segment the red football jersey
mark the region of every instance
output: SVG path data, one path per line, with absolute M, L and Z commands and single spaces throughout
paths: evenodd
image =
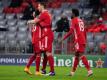
M 84 26 L 84 24 L 83 20 L 79 19 L 81 18 L 76 17 L 72 19 L 71 22 L 70 30 L 67 35 L 64 36 L 64 40 L 65 39 L 73 33 L 74 33 L 75 37 L 75 42 L 77 43 L 78 42 L 80 44 L 86 44 L 86 34 Z
M 41 51 L 41 40 L 40 42 L 41 34 L 41 28 L 40 27 L 36 25 L 37 26 L 33 26 L 32 29 L 32 39 L 33 49 L 35 53 L 37 53 Z
M 32 42 L 33 44 L 37 44 L 38 43 L 40 38 L 41 38 L 41 28 L 40 27 L 36 25 L 37 26 L 33 26 L 32 29 Z
M 41 28 L 42 32 L 41 36 L 42 36 L 41 40 L 42 38 L 41 42 L 42 40 L 42 46 L 43 50 L 46 50 L 50 52 L 52 51 L 52 47 L 53 37 L 54 39 L 53 35 L 54 37 L 53 32 L 51 29 L 52 25 L 51 22 L 52 24 L 52 18 L 50 14 L 47 10 L 44 10 L 44 11 L 40 13 L 39 17 L 40 21 L 38 23 Z
M 47 35 L 52 35 L 53 33 L 51 29 L 52 25 L 52 18 L 50 14 L 47 10 L 44 10 L 40 15 L 39 17 L 40 21 L 39 23 L 42 29 L 42 33 L 43 35 L 41 36 L 46 35 L 49 34 Z

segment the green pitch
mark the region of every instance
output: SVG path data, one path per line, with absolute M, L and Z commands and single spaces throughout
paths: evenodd
M 69 67 L 55 67 L 56 76 L 51 77 L 53 76 L 39 76 L 31 75 L 31 76 L 27 74 L 24 72 L 23 73 L 24 66 L 0 66 L 0 80 L 107 80 L 107 68 L 93 68 L 93 72 L 94 72 L 93 76 L 89 77 L 85 76 L 87 75 L 87 72 L 85 68 L 78 68 L 78 70 L 77 70 L 75 75 L 73 77 L 69 76 L 66 75 L 70 72 L 71 68 Z M 35 71 L 35 67 L 34 66 L 32 67 L 31 68 L 32 73 L 36 72 Z M 49 66 L 47 69 L 48 72 L 49 68 Z

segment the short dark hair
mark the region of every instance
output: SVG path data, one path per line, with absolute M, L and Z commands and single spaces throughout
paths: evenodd
M 79 16 L 79 10 L 77 9 L 72 9 L 72 13 L 77 17 Z
M 46 6 L 46 2 L 39 2 L 40 5 L 44 6 L 45 9 L 47 5 Z

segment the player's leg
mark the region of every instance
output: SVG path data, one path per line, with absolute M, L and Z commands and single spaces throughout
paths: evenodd
M 93 72 L 91 69 L 86 56 L 85 55 L 81 55 L 80 58 L 85 66 L 88 72 L 88 75 L 86 76 L 90 76 L 94 73 Z
M 32 75 L 31 70 L 30 72 L 30 67 L 32 63 L 35 59 L 36 57 L 36 53 L 34 53 L 34 54 L 30 56 L 29 60 L 24 70 L 25 72 L 31 75 Z
M 32 63 L 36 58 L 36 54 L 37 55 L 35 51 L 36 51 L 35 48 L 35 44 L 33 44 L 33 50 L 34 54 L 30 56 L 29 60 L 24 70 L 25 72 L 31 75 L 32 74 L 30 70 L 30 67 Z
M 49 62 L 50 70 L 49 74 L 47 75 L 51 76 L 54 76 L 55 75 L 54 68 L 54 60 L 53 56 L 51 52 L 46 52 L 47 58 Z
M 76 70 L 79 63 L 79 55 L 77 51 L 75 54 L 73 65 L 70 73 L 70 76 L 73 76 Z
M 71 71 L 71 74 L 69 75 L 73 76 L 76 70 L 77 66 L 79 64 L 79 60 L 80 58 L 87 69 L 88 71 L 88 76 L 92 75 L 93 72 L 92 71 L 90 68 L 89 63 L 88 65 L 88 61 L 85 55 L 83 55 L 85 50 L 85 45 L 83 44 L 76 43 L 75 48 L 76 51 L 74 61 L 73 67 Z
M 52 52 L 52 47 L 53 39 L 53 35 L 51 35 L 44 38 L 44 48 L 46 52 L 48 63 L 49 61 L 50 71 L 48 75 L 50 76 L 54 76 L 55 75 L 54 68 L 54 60 Z
M 74 45 L 75 51 L 75 55 L 73 64 L 70 74 L 70 76 L 73 76 L 74 75 L 76 70 L 79 63 L 79 55 L 78 50 L 79 52 L 79 47 L 78 43 L 75 43 L 75 47 Z
M 41 52 L 39 44 L 39 42 L 37 42 L 34 48 L 35 53 L 37 54 L 35 59 L 36 67 L 35 75 L 42 75 L 40 71 L 39 72 L 40 66 L 41 56 Z
M 49 74 L 46 75 L 53 76 L 55 75 L 54 68 L 54 60 L 52 52 L 52 48 L 53 38 L 53 34 L 49 34 L 51 35 L 45 36 L 42 40 L 42 50 L 45 51 L 46 51 L 47 59 L 49 63 L 50 69 L 50 70 Z
M 42 69 L 41 70 L 42 74 L 46 74 L 46 72 L 47 60 L 48 60 L 47 57 L 45 50 L 43 53 L 44 59 L 43 57 Z
M 52 52 L 52 43 L 48 46 L 47 51 L 46 53 L 49 64 L 50 68 L 50 71 L 48 75 L 50 76 L 54 76 L 55 75 L 54 68 L 54 60 Z
M 39 54 L 38 53 L 35 60 L 36 66 L 36 71 L 39 72 L 40 63 L 41 59 L 41 55 Z
M 35 75 L 43 75 L 40 71 L 40 64 L 41 58 L 41 54 L 37 54 L 35 62 L 36 64 L 36 70 Z
M 80 58 L 85 66 L 88 72 L 88 76 L 91 76 L 93 73 L 91 69 L 87 59 L 85 55 L 84 56 L 85 46 L 84 44 L 79 44 L 80 48 L 79 47 L 79 52 Z

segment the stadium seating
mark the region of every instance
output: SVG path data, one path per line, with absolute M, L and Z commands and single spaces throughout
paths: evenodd
M 22 3 L 22 5 L 16 8 L 8 7 L 10 4 L 11 0 L 3 0 L 1 1 L 0 2 L 0 28 L 6 28 L 9 30 L 6 32 L 0 31 L 0 47 L 3 50 L 5 50 L 10 53 L 13 48 L 15 52 L 26 52 L 29 44 L 31 43 L 31 33 L 28 27 L 27 26 L 27 20 L 22 20 L 23 14 L 23 12 L 28 5 L 26 2 Z M 89 7 L 86 6 L 90 3 L 87 2 L 90 0 L 84 1 L 86 0 L 78 0 L 80 1 L 74 0 L 54 0 L 54 2 L 48 2 L 47 5 L 49 11 L 52 15 L 53 20 L 52 23 L 52 27 L 55 27 L 56 21 L 58 21 L 60 19 L 61 15 L 62 14 L 66 15 L 69 19 L 70 21 L 71 17 L 71 9 L 74 8 L 78 8 L 80 12 L 80 17 L 84 18 L 83 19 L 88 21 L 90 18 L 92 14 L 93 9 Z M 87 32 L 87 50 L 85 51 L 93 53 L 98 52 L 101 47 L 102 49 L 102 42 L 107 42 L 105 37 L 107 37 L 106 34 L 99 33 L 95 33 Z M 57 53 L 61 52 L 62 46 L 62 44 L 56 44 L 58 45 L 54 45 L 55 49 L 56 49 Z M 71 47 L 69 43 L 66 44 L 69 44 L 66 49 L 68 53 L 72 52 L 72 50 L 70 50 L 70 46 Z M 32 6 L 37 7 L 37 3 L 32 0 L 33 1 L 28 0 L 34 5 Z M 57 34 L 55 31 L 55 42 L 58 43 L 57 40 Z M 106 14 L 105 12 L 102 16 L 106 20 Z M 105 20 L 105 25 L 106 23 L 106 21 Z M 1 49 L 0 50 L 1 52 Z
M 13 20 L 8 20 L 7 23 L 8 26 L 15 26 L 17 22 L 17 20 L 15 19 L 11 19 Z
M 5 52 L 5 46 L 6 42 L 5 37 L 6 33 L 4 32 L 0 32 L 0 50 L 1 54 L 3 52 Z
M 11 53 L 16 51 L 16 45 L 17 47 L 16 43 L 17 45 L 16 38 L 16 32 L 12 33 L 14 32 L 8 31 L 6 34 L 6 51 L 7 53 Z
M 12 52 L 17 53 L 17 40 L 15 39 L 11 39 L 13 40 L 8 40 L 7 47 L 6 45 L 7 49 L 7 53 L 14 53 Z
M 14 26 L 10 26 L 9 25 L 8 30 L 13 33 L 17 32 L 17 26 L 16 26 L 12 25 Z
M 17 26 L 20 27 L 21 26 L 25 26 L 26 25 L 26 21 L 24 20 L 18 20 L 17 22 Z
M 0 25 L 3 26 L 6 24 L 6 19 L 1 19 L 0 21 Z
M 23 15 L 22 13 L 18 13 L 20 14 L 16 14 L 16 18 L 18 19 L 22 19 Z
M 4 39 L 5 37 L 5 32 L 0 32 L 0 40 Z
M 101 33 L 95 33 L 94 36 L 94 41 L 97 43 L 104 41 L 105 34 Z
M 93 42 L 94 41 L 94 37 L 93 33 L 87 33 L 87 42 Z
M 62 12 L 61 9 L 54 9 L 53 12 L 54 16 L 60 16 Z
M 6 50 L 6 47 L 5 49 L 6 46 L 5 47 L 6 44 L 6 40 L 4 39 L 0 39 L 0 53 L 3 53 L 4 54 Z
M 26 51 L 27 46 L 28 47 L 27 43 L 28 45 L 27 41 L 28 43 L 28 35 L 24 32 L 18 32 L 17 35 L 17 39 L 19 44 L 18 45 L 20 52 L 23 52 L 23 49 L 25 53 Z
M 88 53 L 93 54 L 95 50 L 96 44 L 93 42 L 87 42 L 86 53 Z
M 13 20 L 15 15 L 16 14 L 6 14 L 5 18 L 6 16 L 6 19 L 11 20 Z
M 5 14 L 1 13 L 0 14 L 0 20 L 3 20 L 5 16 Z
M 21 32 L 27 32 L 27 26 L 20 26 L 19 28 L 18 26 L 18 31 Z

